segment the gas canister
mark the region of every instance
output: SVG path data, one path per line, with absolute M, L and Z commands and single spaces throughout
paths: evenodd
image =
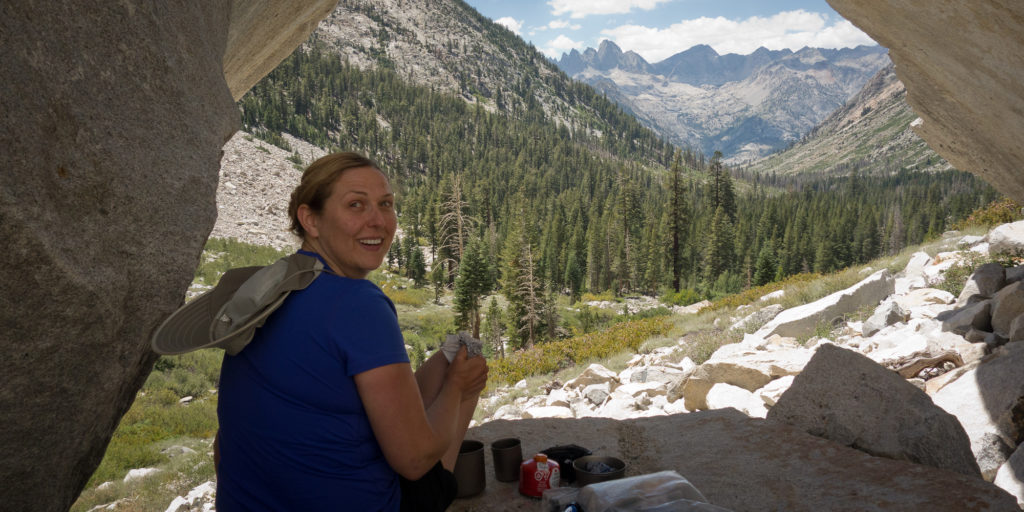
M 519 492 L 527 496 L 541 498 L 544 490 L 559 486 L 560 470 L 558 463 L 548 459 L 545 454 L 541 453 L 523 462 L 520 469 Z

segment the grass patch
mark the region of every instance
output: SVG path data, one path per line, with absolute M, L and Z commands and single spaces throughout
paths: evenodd
M 72 512 L 86 512 L 98 506 L 119 502 L 115 510 L 144 511 L 160 512 L 165 510 L 170 502 L 177 496 L 183 496 L 202 483 L 216 479 L 212 459 L 212 439 L 177 438 L 155 444 L 154 448 L 158 451 L 166 451 L 166 462 L 160 467 L 161 471 L 142 480 L 125 483 L 122 479 L 112 480 L 102 489 L 90 486 L 79 497 L 69 510 Z M 180 447 L 189 449 L 183 451 Z
M 87 484 L 87 489 L 106 481 L 121 481 L 129 469 L 164 465 L 169 462 L 169 457 L 160 452 L 160 442 L 177 439 L 205 439 L 213 437 L 217 429 L 215 386 L 218 378 L 222 352 L 215 349 L 207 349 L 179 356 L 164 356 L 160 358 L 136 399 L 116 429 L 103 459 Z M 185 396 L 193 396 L 192 402 L 184 405 L 178 401 Z
M 281 258 L 288 256 L 291 252 L 280 251 L 271 247 L 257 245 L 241 242 L 233 238 L 210 238 L 206 243 L 199 267 L 195 271 L 195 283 L 211 286 L 215 285 L 226 270 L 239 267 L 269 265 Z
M 743 332 L 711 328 L 692 332 L 683 337 L 682 349 L 677 355 L 680 361 L 687 356 L 697 365 L 703 364 L 722 346 L 743 341 Z

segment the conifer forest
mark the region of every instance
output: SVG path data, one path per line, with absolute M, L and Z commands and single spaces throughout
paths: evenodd
M 363 71 L 326 51 L 315 40 L 283 63 L 239 101 L 245 130 L 288 149 L 280 134 L 285 132 L 333 151 L 357 151 L 372 157 L 390 177 L 398 195 L 400 230 L 387 260 L 391 268 L 425 286 L 453 289 L 460 324 L 480 336 L 480 318 L 490 306 L 481 299 L 498 291 L 509 301 L 506 316 L 513 346 L 526 346 L 556 336 L 553 303 L 560 294 L 575 302 L 584 293 L 664 295 L 681 304 L 718 297 L 803 272 L 829 272 L 895 252 L 938 235 L 977 208 L 994 200 L 998 193 L 972 175 L 956 171 L 925 173 L 869 162 L 826 175 L 760 176 L 724 165 L 720 153 L 710 155 L 670 145 L 590 87 L 569 80 L 564 74 L 541 75 L 569 108 L 552 112 L 535 100 L 534 85 L 527 76 L 510 85 L 515 94 L 493 96 L 485 103 L 408 83 L 385 64 Z

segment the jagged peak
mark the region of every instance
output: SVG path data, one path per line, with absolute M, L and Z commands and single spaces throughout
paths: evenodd
M 621 54 L 622 52 L 621 48 L 617 44 L 610 40 L 606 39 L 599 44 L 598 53 L 600 54 L 608 52 L 612 52 L 617 54 Z

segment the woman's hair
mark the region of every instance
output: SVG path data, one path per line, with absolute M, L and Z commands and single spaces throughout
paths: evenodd
M 325 202 L 330 195 L 334 183 L 343 172 L 349 169 L 364 167 L 370 167 L 380 170 L 375 162 L 363 156 L 353 152 L 340 152 L 326 155 L 313 162 L 303 173 L 300 183 L 292 192 L 289 207 L 289 215 L 291 219 L 291 231 L 301 238 L 305 238 L 306 233 L 299 220 L 297 212 L 300 205 L 305 204 L 314 212 L 318 214 L 322 212 Z

